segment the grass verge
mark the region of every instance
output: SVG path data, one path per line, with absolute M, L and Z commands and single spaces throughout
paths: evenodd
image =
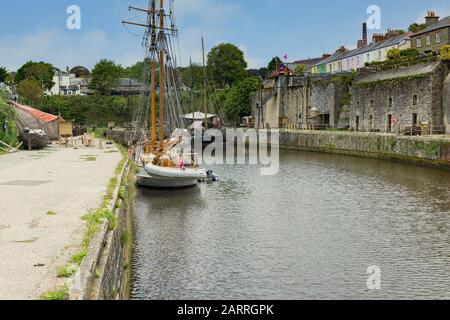
M 56 301 L 67 300 L 69 297 L 69 289 L 67 285 L 66 285 L 55 290 L 44 294 L 40 296 L 40 300 L 51 300 Z

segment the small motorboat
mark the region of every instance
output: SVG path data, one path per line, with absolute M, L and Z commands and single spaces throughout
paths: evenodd
M 21 136 L 24 146 L 29 149 L 27 150 L 38 149 L 42 149 L 48 145 L 49 143 L 49 138 L 45 132 L 44 130 L 36 129 L 31 129 L 27 127 L 22 130 L 22 132 Z

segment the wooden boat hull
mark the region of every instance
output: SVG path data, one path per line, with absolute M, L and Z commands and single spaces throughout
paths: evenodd
M 35 149 L 41 149 L 45 147 L 49 144 L 49 139 L 47 136 L 43 136 L 34 134 L 31 134 L 26 132 L 22 132 L 22 136 L 21 139 L 23 142 L 24 147 L 30 150 Z

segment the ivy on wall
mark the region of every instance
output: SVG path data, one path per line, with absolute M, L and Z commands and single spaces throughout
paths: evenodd
M 395 85 L 414 80 L 420 80 L 425 79 L 430 76 L 431 76 L 431 73 L 426 73 L 424 74 L 419 74 L 410 76 L 406 76 L 402 77 L 385 79 L 381 80 L 367 81 L 356 83 L 355 86 L 361 88 L 368 88 L 372 89 L 376 87 L 376 86 L 385 85 Z

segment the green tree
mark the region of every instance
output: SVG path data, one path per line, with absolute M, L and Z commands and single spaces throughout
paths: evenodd
M 204 72 L 203 67 L 197 64 L 193 64 L 192 66 L 184 68 L 181 69 L 181 75 L 182 83 L 186 86 L 190 88 L 195 88 L 193 89 L 198 90 L 202 89 L 204 80 Z
M 272 59 L 269 63 L 267 69 L 269 73 L 271 73 L 277 70 L 278 68 L 282 63 L 281 59 L 277 56 L 273 58 Z
M 82 78 L 89 77 L 91 74 L 89 70 L 85 67 L 81 66 L 77 66 L 73 68 L 70 71 L 71 74 L 76 74 L 74 75 L 78 78 Z
M 50 90 L 54 85 L 53 79 L 55 68 L 51 64 L 43 62 L 36 62 L 30 61 L 25 64 L 18 70 L 15 78 L 16 84 L 18 84 L 27 79 L 32 79 L 36 81 L 36 82 L 40 84 L 42 90 Z
M 425 23 L 421 24 L 415 23 L 414 23 L 409 26 L 408 31 L 411 32 L 415 33 L 420 31 L 426 28 L 427 26 L 427 24 Z
M 247 69 L 247 63 L 245 59 L 243 51 L 233 44 L 226 43 L 222 43 L 213 48 L 208 55 L 208 66 L 215 80 L 222 88 L 228 86 L 230 87 L 234 84 L 246 78 L 247 74 L 246 67 Z
M 306 73 L 307 69 L 307 65 L 303 64 L 300 64 L 296 66 L 295 73 L 298 76 L 302 76 Z
M 2 97 L 0 97 L 0 140 L 10 145 L 14 145 L 17 141 L 16 126 L 15 121 L 15 117 L 13 108 L 4 101 Z
M 2 83 L 6 82 L 6 80 L 9 74 L 7 70 L 5 69 L 7 68 L 1 67 L 0 68 L 0 83 Z
M 148 73 L 149 73 L 150 67 L 150 60 L 148 59 L 143 60 L 145 61 L 140 61 L 131 66 L 124 69 L 124 76 L 141 82 L 144 75 L 144 71 Z M 156 80 L 158 80 L 158 77 L 156 77 Z
M 113 61 L 105 59 L 101 59 L 94 67 L 92 71 L 92 79 L 90 83 L 90 88 L 94 90 L 98 93 L 102 95 L 111 95 L 112 89 L 119 84 L 119 79 L 123 76 L 124 72 L 122 66 L 118 65 Z
M 37 80 L 33 79 L 26 79 L 24 80 L 18 84 L 17 89 L 18 94 L 25 103 L 33 105 L 38 102 L 42 98 L 43 94 L 43 91 L 41 85 Z
M 260 80 L 254 77 L 252 78 L 248 78 L 242 81 L 230 90 L 226 97 L 224 104 L 224 108 L 225 116 L 228 121 L 238 124 L 242 117 L 251 115 L 252 109 L 252 102 L 251 95 L 255 93 L 260 87 Z

